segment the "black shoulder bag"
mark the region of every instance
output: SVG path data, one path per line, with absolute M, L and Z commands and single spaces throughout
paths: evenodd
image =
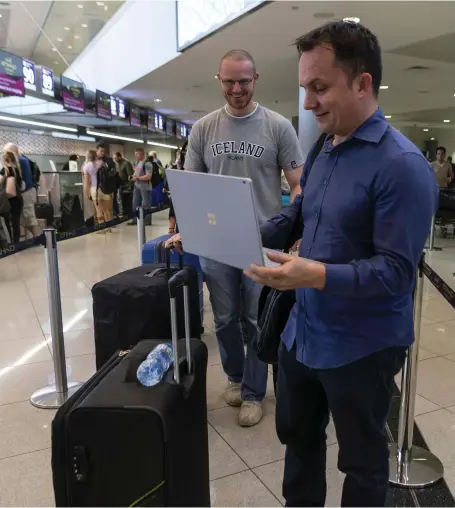
M 258 328 L 254 343 L 253 345 L 260 360 L 269 364 L 278 364 L 278 350 L 282 333 L 287 323 L 291 311 L 296 302 L 295 290 L 282 291 L 265 286 L 262 290 L 259 301 L 258 308 Z M 326 134 L 322 134 L 315 144 L 310 156 L 308 168 L 308 177 L 313 165 L 323 146 L 326 138 Z M 298 222 L 299 218 L 295 220 Z

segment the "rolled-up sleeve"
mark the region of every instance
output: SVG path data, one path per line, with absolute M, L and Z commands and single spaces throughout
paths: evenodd
M 326 264 L 326 292 L 343 295 L 354 295 L 358 297 L 384 296 L 401 294 L 409 290 L 409 286 L 413 283 L 415 271 L 429 233 L 431 222 L 438 203 L 438 191 L 431 168 L 424 158 L 415 153 L 405 153 L 393 160 L 376 178 L 372 191 L 375 197 L 375 206 L 373 222 L 373 242 L 375 249 L 375 255 L 369 259 L 353 260 L 348 264 Z

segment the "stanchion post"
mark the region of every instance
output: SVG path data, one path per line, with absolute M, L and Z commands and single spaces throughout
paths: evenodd
M 429 451 L 413 445 L 414 421 L 417 375 L 423 295 L 424 278 L 423 267 L 424 257 L 423 255 L 417 271 L 414 298 L 414 328 L 415 340 L 408 350 L 402 372 L 401 393 L 399 419 L 398 442 L 390 445 L 390 473 L 389 480 L 393 485 L 411 488 L 422 488 L 433 484 L 443 477 L 444 469 L 440 460 Z
M 46 408 L 50 409 L 59 407 L 83 384 L 76 382 L 68 383 L 66 369 L 66 363 L 63 328 L 58 264 L 56 234 L 56 229 L 49 228 L 44 230 L 45 252 L 45 262 L 49 310 L 51 330 L 55 384 L 47 386 L 33 393 L 30 400 L 33 405 L 40 408 Z
M 435 247 L 434 243 L 435 241 L 435 233 L 436 227 L 435 216 L 434 214 L 431 223 L 430 233 L 429 236 L 428 251 L 440 251 L 443 249 L 439 247 Z
M 142 206 L 137 209 L 138 216 L 137 219 L 137 228 L 138 246 L 138 250 L 139 264 L 142 265 L 142 248 L 146 241 L 145 219 L 144 218 L 144 209 Z

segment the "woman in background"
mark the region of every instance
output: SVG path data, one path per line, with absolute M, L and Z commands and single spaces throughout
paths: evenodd
M 25 190 L 25 184 L 22 177 L 22 174 L 18 160 L 13 152 L 7 151 L 3 157 L 3 168 L 0 173 L 0 187 L 7 195 L 10 206 L 10 211 L 9 215 L 6 219 L 8 229 L 13 243 L 18 243 L 20 240 L 20 223 L 23 206 L 23 202 L 22 191 Z
M 102 161 L 97 158 L 97 154 L 95 150 L 88 150 L 86 158 L 86 163 L 82 169 L 84 176 L 84 193 L 92 202 L 94 206 L 94 218 L 95 224 L 101 225 L 113 219 L 112 210 L 112 194 L 110 195 L 104 194 L 97 186 L 97 177 L 98 171 L 102 163 Z M 112 233 L 112 229 L 108 228 L 97 231 L 97 234 Z

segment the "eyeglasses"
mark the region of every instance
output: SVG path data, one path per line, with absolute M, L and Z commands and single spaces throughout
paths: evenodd
M 246 78 L 248 79 L 235 80 L 225 79 L 221 79 L 222 86 L 223 85 L 227 87 L 234 87 L 237 82 L 240 87 L 245 87 L 247 86 L 253 82 L 254 78 Z

